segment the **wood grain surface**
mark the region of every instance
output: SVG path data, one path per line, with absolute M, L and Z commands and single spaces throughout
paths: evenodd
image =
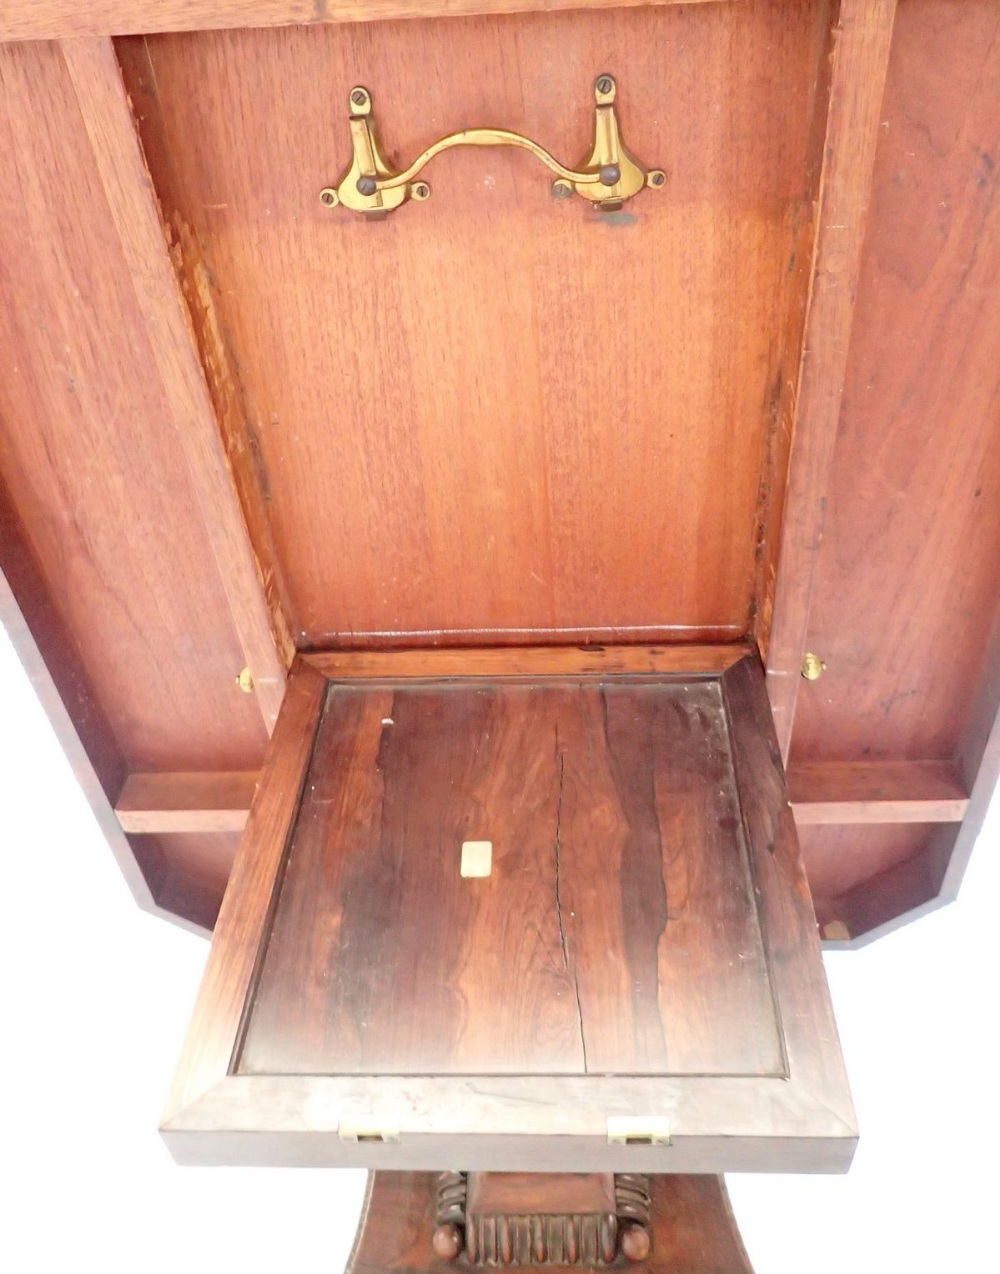
M 126 780 L 115 804 L 115 811 L 125 832 L 183 833 L 198 832 L 239 832 L 243 830 L 258 781 L 257 771 L 225 772 L 131 774 Z
M 271 527 L 300 626 L 299 644 L 526 641 L 557 633 L 564 640 L 732 640 L 747 632 L 752 602 L 760 477 L 773 420 L 769 402 L 778 364 L 797 220 L 815 195 L 806 173 L 817 63 L 827 39 L 823 5 L 754 0 L 740 5 L 685 5 L 622 11 L 126 39 L 118 44 L 148 159 L 170 220 L 183 223 L 200 244 L 215 288 L 215 305 L 248 408 L 248 446 L 260 457 Z M 317 194 L 347 163 L 346 93 L 360 81 L 372 90 L 380 136 L 401 159 L 455 128 L 496 123 L 523 131 L 570 160 L 585 149 L 593 130 L 592 78 L 602 69 L 618 73 L 622 132 L 633 152 L 669 170 L 665 191 L 641 195 L 613 223 L 552 199 L 547 175 L 530 156 L 506 150 L 448 152 L 428 171 L 434 198 L 375 225 L 319 205 Z
M 750 879 L 718 680 L 643 685 L 621 684 L 330 690 L 240 1059 L 239 1074 L 421 1073 L 782 1074 L 783 1062 Z M 462 879 L 458 870 L 465 840 L 492 841 L 492 874 L 486 879 Z
M 855 303 L 896 4 L 896 0 L 840 0 L 834 36 L 826 134 L 813 252 L 812 275 L 791 434 L 792 438 L 771 622 L 766 637 L 769 692 L 783 757 L 788 758 L 808 628 L 817 550 L 823 535 L 829 473 L 839 417 Z
M 909 823 L 961 822 L 968 806 L 968 792 L 955 766 L 947 762 L 885 762 L 849 763 L 808 763 L 796 765 L 788 774 L 789 795 L 798 828 L 808 824 Z
M 713 0 L 88 0 L 83 6 L 76 0 L 5 0 L 0 10 L 0 40 L 29 40 L 155 32 L 320 24 L 454 16 L 464 14 L 520 12 L 538 9 L 579 9 L 626 6 L 642 4 L 705 3 Z
M 259 946 L 272 900 L 276 877 L 302 793 L 326 684 L 320 674 L 298 661 L 291 670 L 288 687 L 254 801 L 215 929 L 210 955 L 168 1101 L 165 1119 L 217 1085 L 228 1074 L 236 1037 L 259 954 Z
M 1000 592 L 1000 431 L 997 411 L 1000 383 L 1000 6 L 983 0 L 957 6 L 940 0 L 907 0 L 898 13 L 882 118 L 873 195 L 841 418 L 827 501 L 826 536 L 819 550 L 807 643 L 828 665 L 821 680 L 801 685 L 792 754 L 794 760 L 950 760 L 956 755 L 969 706 L 976 701 Z
M 64 628 L 129 768 L 243 768 L 260 764 L 267 736 L 258 705 L 235 686 L 245 658 L 176 435 L 174 413 L 133 275 L 99 175 L 77 92 L 60 48 L 48 44 L 0 45 L 0 286 L 7 302 L 0 307 L 0 341 L 5 365 L 0 380 L 0 463 L 28 553 L 36 564 L 48 601 Z
M 640 1267 L 652 1274 L 754 1274 L 742 1244 L 723 1179 L 712 1175 L 692 1176 L 672 1174 L 651 1176 L 653 1239 L 649 1258 Z M 450 1267 L 432 1258 L 430 1242 L 434 1226 L 435 1175 L 428 1173 L 379 1171 L 371 1175 L 355 1244 L 347 1264 L 347 1274 L 430 1274 Z M 524 1265 L 523 1270 L 534 1272 L 537 1267 Z

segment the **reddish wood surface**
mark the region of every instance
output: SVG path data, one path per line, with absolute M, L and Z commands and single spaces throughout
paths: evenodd
M 968 792 L 955 766 L 946 762 L 876 762 L 872 763 L 817 763 L 796 765 L 788 775 L 789 798 L 792 803 L 798 828 L 810 824 L 911 823 L 962 822 L 968 805 Z
M 767 641 L 769 692 L 783 757 L 788 757 L 811 604 L 816 553 L 823 534 L 828 481 L 844 383 L 881 112 L 897 0 L 841 0 L 835 33 L 823 170 L 821 178 L 808 309 L 792 428 L 792 444 L 773 609 Z
M 301 25 L 441 17 L 472 14 L 529 12 L 538 9 L 580 9 L 656 4 L 710 3 L 714 0 L 89 0 L 83 7 L 75 0 L 6 0 L 0 12 L 0 40 L 50 39 L 86 35 L 95 36 L 153 32 Z
M 988 0 L 957 6 L 942 0 L 909 0 L 900 7 L 883 111 L 875 182 L 843 408 L 827 500 L 827 534 L 817 556 L 816 585 L 806 645 L 828 664 L 820 681 L 801 684 L 792 758 L 796 760 L 951 760 L 956 754 L 969 708 L 979 697 L 983 664 L 1000 596 L 1000 434 L 997 415 L 1000 369 L 1000 7 Z
M 640 1268 L 659 1274 L 753 1274 L 729 1202 L 723 1179 L 715 1176 L 653 1175 L 651 1179 L 653 1232 L 650 1255 Z M 378 1172 L 371 1176 L 356 1242 L 347 1267 L 348 1274 L 444 1274 L 449 1265 L 432 1257 L 430 1240 L 434 1225 L 435 1176 L 430 1173 Z M 533 1271 L 542 1267 L 524 1266 L 524 1270 Z
M 769 404 L 788 301 L 787 278 L 797 219 L 813 198 L 806 163 L 816 64 L 827 39 L 823 11 L 810 3 L 744 3 L 272 32 L 231 32 L 119 42 L 151 169 L 171 212 L 200 240 L 255 435 L 274 537 L 305 642 L 314 644 L 538 639 L 733 639 L 750 625 L 760 473 L 773 422 Z M 584 149 L 592 130 L 591 79 L 601 68 L 618 72 L 622 125 L 629 147 L 670 170 L 664 192 L 642 195 L 613 226 L 552 199 L 546 174 L 518 151 L 450 152 L 434 164 L 434 201 L 374 225 L 319 205 L 316 193 L 347 163 L 345 101 L 353 83 L 368 84 L 386 147 L 408 156 L 451 129 L 492 122 L 520 129 L 565 157 Z
M 751 651 L 748 645 L 684 645 L 649 647 L 631 646 L 469 648 L 460 650 L 340 651 L 315 652 L 304 655 L 305 661 L 335 681 L 394 680 L 398 678 L 432 679 L 519 677 L 528 678 L 591 675 L 649 675 L 679 673 L 704 674 L 720 673 Z
M 64 631 L 130 768 L 242 768 L 260 763 L 266 736 L 257 703 L 239 692 L 234 680 L 245 661 L 174 427 L 173 410 L 125 248 L 108 206 L 76 90 L 59 47 L 45 44 L 0 45 L 0 257 L 6 305 L 0 306 L 0 341 L 5 361 L 0 383 L 0 463 L 23 535 L 24 550 L 36 564 L 45 599 Z
M 719 681 L 679 681 L 650 685 L 582 683 L 556 686 L 330 689 L 241 1054 L 240 1074 L 418 1073 L 783 1074 L 783 1061 L 750 880 Z M 461 846 L 467 839 L 492 841 L 492 873 L 486 880 L 460 877 Z
M 128 777 L 116 801 L 115 810 L 123 830 L 134 833 L 242 832 L 258 780 L 258 773 L 248 772 L 132 774 Z
M 222 1080 L 228 1072 L 236 1034 L 258 956 L 258 944 L 270 906 L 275 876 L 301 795 L 326 684 L 321 675 L 299 661 L 294 666 L 254 803 L 215 930 L 210 956 L 168 1103 L 165 1118 Z

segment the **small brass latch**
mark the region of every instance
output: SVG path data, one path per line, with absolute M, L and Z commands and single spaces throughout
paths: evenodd
M 518 133 L 503 129 L 479 128 L 455 132 L 430 145 L 402 172 L 393 172 L 384 161 L 377 144 L 371 119 L 372 101 L 369 91 L 357 86 L 350 93 L 350 129 L 354 154 L 352 164 L 337 186 L 325 187 L 319 197 L 325 207 L 343 206 L 372 218 L 384 216 L 411 198 L 420 201 L 430 197 L 430 184 L 417 178 L 427 164 L 441 152 L 459 146 L 514 146 L 531 152 L 556 175 L 551 191 L 556 198 L 564 199 L 575 193 L 606 210 L 614 210 L 647 186 L 658 189 L 664 185 L 667 177 L 662 169 L 646 170 L 629 154 L 621 140 L 614 106 L 616 87 L 614 77 L 603 73 L 595 82 L 595 132 L 592 150 L 577 170 L 565 167 L 539 144 Z

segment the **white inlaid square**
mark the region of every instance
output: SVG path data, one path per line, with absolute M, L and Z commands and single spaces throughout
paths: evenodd
M 468 878 L 482 878 L 490 876 L 492 867 L 492 843 L 488 841 L 467 841 L 462 843 L 461 862 L 461 876 Z

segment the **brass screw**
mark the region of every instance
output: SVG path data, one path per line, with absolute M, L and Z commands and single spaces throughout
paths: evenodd
M 332 188 L 324 188 L 320 193 L 320 202 L 326 207 L 334 207 L 337 202 L 337 196 L 336 191 Z
M 573 192 L 572 184 L 563 179 L 557 179 L 552 186 L 552 193 L 555 198 L 560 199 L 567 199 Z
M 357 106 L 363 106 L 367 100 L 367 94 L 365 90 L 361 88 L 357 88 L 352 92 L 351 99 L 352 103 Z
M 249 667 L 244 667 L 235 680 L 241 691 L 247 694 L 253 693 L 255 688 L 253 678 Z
M 417 182 L 412 189 L 412 197 L 418 201 L 427 199 L 431 193 L 429 185 L 425 182 Z
M 659 188 L 665 185 L 666 175 L 662 170 L 654 170 L 649 173 L 649 184 L 655 188 Z
M 597 79 L 595 87 L 599 93 L 604 94 L 610 93 L 614 87 L 614 81 L 612 77 L 607 75 L 602 75 Z
M 803 658 L 801 672 L 802 676 L 806 679 L 812 681 L 817 681 L 826 669 L 827 665 L 815 654 L 811 652 L 806 652 Z
M 365 196 L 369 196 L 374 195 L 377 189 L 377 182 L 374 177 L 367 175 L 361 175 L 356 182 L 356 187 L 359 193 Z

